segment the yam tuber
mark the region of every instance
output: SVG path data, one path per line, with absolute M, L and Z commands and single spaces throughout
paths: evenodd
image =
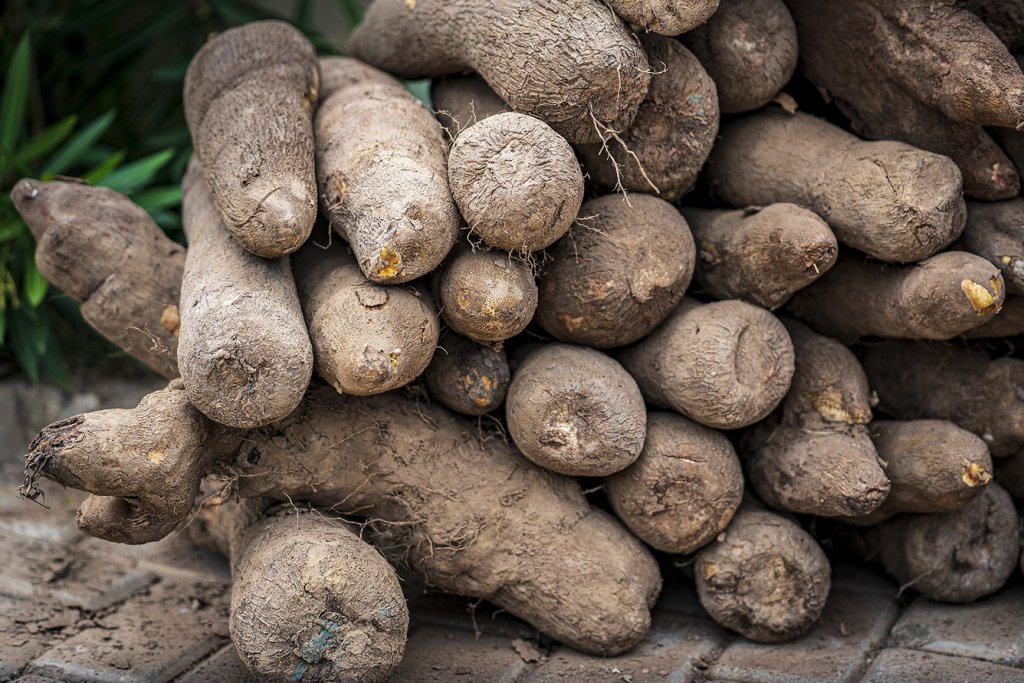
M 1024 295 L 1024 199 L 1017 199 L 990 203 L 969 202 L 967 223 L 959 245 L 963 250 L 984 257 L 999 268 L 1009 293 Z
M 485 344 L 481 344 L 449 330 L 442 335 L 431 361 L 424 374 L 425 381 L 432 397 L 451 410 L 468 415 L 482 415 L 494 410 L 504 401 L 510 382 L 509 364 L 504 350 Z
M 671 36 L 687 32 L 704 23 L 715 13 L 719 6 L 719 0 L 609 0 L 608 5 L 627 22 L 649 32 Z

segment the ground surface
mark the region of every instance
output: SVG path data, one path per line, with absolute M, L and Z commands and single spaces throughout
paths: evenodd
M 666 571 L 666 589 L 657 609 L 651 636 L 630 655 L 609 659 L 587 657 L 539 638 L 530 628 L 484 604 L 410 590 L 413 622 L 405 659 L 396 681 L 622 681 L 628 683 L 647 681 L 725 681 L 775 683 L 960 681 L 974 683 L 1024 682 L 1024 584 L 1020 581 L 988 600 L 966 607 L 943 606 L 899 593 L 897 585 L 869 569 L 842 563 L 834 568 L 833 590 L 822 621 L 808 636 L 783 646 L 755 646 L 720 629 L 702 614 L 689 580 Z M 184 534 L 139 548 L 116 545 L 82 536 L 74 526 L 74 510 L 82 495 L 49 486 L 46 508 L 17 499 L 14 491 L 20 476 L 20 454 L 38 427 L 75 412 L 113 405 L 131 406 L 154 385 L 141 380 L 104 383 L 99 392 L 68 397 L 53 389 L 0 382 L 0 626 L 0 681 L 250 681 L 228 640 L 226 622 L 229 588 L 226 561 L 191 545 Z

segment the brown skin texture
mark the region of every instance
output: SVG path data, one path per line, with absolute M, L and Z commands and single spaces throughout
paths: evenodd
M 1006 297 L 1001 310 L 986 323 L 965 333 L 964 337 L 968 339 L 987 339 L 1012 337 L 1024 334 L 1024 296 L 1015 296 L 1011 295 Z
M 684 208 L 682 212 L 693 233 L 699 256 L 695 274 L 697 281 L 717 299 L 741 299 L 772 310 L 782 306 L 798 290 L 810 284 L 832 267 L 838 255 L 838 245 L 834 234 L 825 222 L 813 212 L 793 204 L 779 203 L 759 209 L 727 211 Z
M 798 52 L 797 31 L 793 19 L 782 0 L 726 0 L 709 21 L 682 36 L 681 40 L 699 59 L 717 86 L 720 107 L 723 113 L 738 113 L 757 109 L 769 103 L 789 81 L 796 69 Z
M 624 130 L 606 131 L 597 144 L 580 145 L 579 150 L 585 169 L 595 183 L 601 188 L 658 194 L 671 202 L 691 187 L 711 151 L 719 126 L 719 110 L 715 84 L 696 57 L 677 40 L 659 35 L 644 35 L 640 39 L 652 68 L 651 82 L 647 95 L 631 125 Z
M 339 392 L 360 395 L 381 393 L 395 389 L 412 381 L 426 369 L 437 345 L 440 326 L 433 303 L 410 288 L 381 286 L 367 280 L 343 244 L 325 249 L 311 241 L 292 258 L 299 293 L 312 346 L 316 372 Z
M 1016 499 L 1024 499 L 1024 451 L 1019 451 L 1009 457 L 998 459 L 994 465 L 994 476 L 997 483 Z
M 313 367 L 313 354 L 287 256 L 272 261 L 253 255 L 231 239 L 207 191 L 198 163 L 194 157 L 183 183 L 183 225 L 190 245 L 181 286 L 181 314 L 178 353 L 179 370 L 191 403 L 212 420 L 232 427 L 256 427 L 278 420 L 294 410 L 308 387 Z
M 424 378 L 432 397 L 449 409 L 468 415 L 483 415 L 496 409 L 505 399 L 510 381 L 510 371 L 505 351 L 490 345 L 481 344 L 449 330 L 442 335 L 432 360 L 424 373 Z
M 808 631 L 820 617 L 830 590 L 831 572 L 828 560 L 813 538 L 792 521 L 778 514 L 744 505 L 736 514 L 723 536 L 697 553 L 694 570 L 698 594 L 702 606 L 717 623 L 756 642 L 773 643 L 791 640 Z
M 547 344 L 529 355 L 515 371 L 508 392 L 505 409 L 509 432 L 515 444 L 527 458 L 546 469 L 566 475 L 599 477 L 617 472 L 630 465 L 638 458 L 643 447 L 646 427 L 646 407 L 636 382 L 615 360 L 600 352 L 585 347 L 562 344 Z
M 320 75 L 314 48 L 300 32 L 283 21 L 265 21 L 246 24 L 211 37 L 190 63 L 185 80 L 184 107 L 197 158 L 202 162 L 208 188 L 228 230 L 239 243 L 254 254 L 273 259 L 298 249 L 310 234 L 318 211 L 314 164 L 312 116 L 318 97 Z
M 718 10 L 719 0 L 609 0 L 608 5 L 627 22 L 645 31 L 669 36 L 673 36 L 690 31 L 707 21 Z
M 1024 361 L 1013 358 L 990 359 L 984 351 L 929 344 L 918 344 L 907 342 L 888 342 L 864 348 L 863 360 L 864 368 L 879 399 L 878 410 L 897 419 L 920 419 L 925 418 L 949 420 L 982 438 L 988 446 L 993 458 L 1006 457 L 1015 453 L 1024 443 Z
M 860 0 L 824 5 L 813 0 L 786 0 L 799 29 L 801 70 L 850 117 L 854 130 L 867 138 L 902 141 L 949 157 L 962 169 L 965 189 L 968 195 L 987 200 L 1009 199 L 1021 190 L 1018 172 L 983 129 L 982 125 L 1014 127 L 1024 119 L 1024 77 L 1005 47 L 978 17 L 954 5 L 951 1 L 913 0 L 897 3 L 886 0 Z
M 962 249 L 986 258 L 999 268 L 1009 293 L 1024 294 L 1024 199 L 1017 198 L 1008 201 L 991 203 L 969 202 L 967 223 L 959 244 Z
M 170 240 L 143 209 L 124 196 L 108 189 L 67 181 L 45 182 L 23 178 L 12 190 L 11 197 L 15 207 L 30 229 L 37 243 L 35 260 L 43 276 L 81 304 L 82 315 L 99 333 L 168 379 L 178 375 L 177 357 L 180 287 L 185 258 L 185 249 Z
M 1024 3 L 1019 0 L 958 0 L 957 5 L 969 11 L 978 16 L 1009 50 L 1016 51 L 1020 48 L 1024 48 Z
M 913 588 L 929 599 L 940 602 L 959 603 L 972 602 L 998 591 L 1005 583 L 1017 566 L 1022 544 L 1017 511 L 1009 494 L 994 482 L 971 501 L 956 511 L 942 514 L 902 515 L 866 532 L 864 544 L 868 556 L 877 558 L 889 573 L 904 586 Z
M 445 322 L 456 332 L 480 342 L 498 342 L 517 335 L 525 329 L 532 319 L 538 303 L 538 291 L 532 264 L 523 259 L 502 251 L 474 248 L 462 243 L 434 275 L 435 297 Z
M 766 503 L 780 510 L 822 516 L 859 516 L 869 514 L 882 504 L 891 488 L 865 426 L 872 419 L 871 394 L 864 371 L 851 351 L 837 340 L 818 334 L 796 321 L 784 320 L 795 350 L 795 371 L 789 391 L 778 413 L 745 434 L 742 442 L 747 473 L 752 487 Z
M 499 3 L 481 3 L 474 0 L 378 0 L 371 5 L 348 43 L 349 54 L 402 78 L 431 78 L 472 70 L 478 72 L 513 110 L 539 118 L 571 142 L 597 142 L 608 129 L 622 130 L 629 126 L 648 90 L 651 68 L 633 34 L 598 0 L 511 0 Z M 521 58 L 529 54 L 528 64 Z
M 992 462 L 987 445 L 979 437 L 945 420 L 882 421 L 873 422 L 870 429 L 872 440 L 884 465 L 886 475 L 891 483 L 891 489 L 884 503 L 868 516 L 846 520 L 851 523 L 868 526 L 877 524 L 900 513 L 939 513 L 957 510 L 981 493 L 992 479 Z
M 641 342 L 623 351 L 617 358 L 636 380 L 648 403 L 660 407 L 669 407 L 705 425 L 721 429 L 732 429 L 747 426 L 766 417 L 784 399 L 794 372 L 793 346 L 783 325 L 768 311 L 740 301 L 727 301 L 702 304 L 692 299 L 684 299 L 662 326 Z
M 495 114 L 462 131 L 453 143 L 448 162 L 448 177 L 453 197 L 471 231 L 489 246 L 509 251 L 532 252 L 548 247 L 566 232 L 576 217 L 583 200 L 584 179 L 572 148 L 564 139 L 539 119 L 513 112 Z
M 981 257 L 964 252 L 951 251 L 938 254 L 919 263 L 901 266 L 868 260 L 853 252 L 843 252 L 834 267 L 818 281 L 797 293 L 788 305 L 788 311 L 819 331 L 850 344 L 864 336 L 943 340 L 957 336 L 985 323 L 999 311 L 1006 294 L 1004 282 L 997 268 Z
M 961 175 L 950 159 L 897 142 L 867 142 L 819 118 L 801 113 L 789 114 L 775 108 L 726 124 L 712 153 L 706 171 L 712 193 L 727 204 L 738 207 L 766 205 L 777 202 L 791 202 L 807 207 L 827 221 L 839 241 L 884 261 L 909 262 L 926 258 L 953 242 L 962 231 L 966 217 Z
M 660 551 L 677 554 L 691 553 L 708 544 L 726 528 L 743 499 L 743 476 L 739 461 L 729 440 L 721 433 L 670 412 L 652 412 L 647 415 L 646 439 L 640 457 L 631 465 L 607 478 L 604 487 L 615 513 L 641 540 Z
M 429 273 L 439 265 L 454 244 L 459 234 L 459 217 L 448 186 L 446 169 L 448 148 L 443 131 L 426 108 L 394 78 L 351 58 L 324 58 L 320 63 L 323 75 L 322 100 L 315 119 L 317 176 L 322 211 L 334 230 L 348 241 L 366 278 L 381 284 L 401 284 Z
M 490 87 L 484 79 L 477 74 L 458 74 L 435 79 L 431 85 L 431 100 L 438 120 L 453 139 L 463 130 L 491 116 L 509 111 L 509 107 Z
M 307 682 L 386 682 L 398 667 L 404 653 L 409 616 L 399 579 L 393 568 L 372 546 L 361 540 L 353 528 L 338 519 L 313 511 L 272 510 L 262 514 L 262 500 L 228 501 L 218 497 L 203 502 L 192 535 L 230 557 L 233 572 L 229 632 L 242 661 L 257 680 L 286 683 L 299 677 Z
M 536 317 L 542 328 L 558 340 L 603 348 L 625 345 L 641 339 L 657 327 L 681 299 L 692 278 L 695 256 L 693 240 L 685 220 L 673 206 L 658 198 L 641 195 L 624 198 L 618 195 L 608 195 L 584 202 L 579 217 L 571 231 L 549 250 L 551 261 L 546 264 L 539 281 L 540 297 Z

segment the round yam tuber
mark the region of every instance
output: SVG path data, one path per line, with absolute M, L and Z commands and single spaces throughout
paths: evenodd
M 608 5 L 627 22 L 649 32 L 670 36 L 674 36 L 691 30 L 707 21 L 719 8 L 719 0 L 608 0 Z
M 483 415 L 496 409 L 505 399 L 510 380 L 510 373 L 505 351 L 486 344 L 481 344 L 449 330 L 442 335 L 432 359 L 423 376 L 432 397 L 451 410 L 468 415 Z

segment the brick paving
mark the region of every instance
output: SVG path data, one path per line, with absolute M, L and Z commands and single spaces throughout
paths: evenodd
M 627 655 L 611 658 L 588 657 L 538 635 L 528 625 L 485 603 L 431 593 L 408 582 L 412 621 L 406 656 L 394 681 L 521 681 L 532 682 L 588 681 L 706 683 L 713 681 L 781 683 L 841 682 L 904 683 L 943 681 L 974 683 L 1024 682 L 1024 584 L 1018 576 L 1001 593 L 969 606 L 942 605 L 901 593 L 891 580 L 868 568 L 838 562 L 833 571 L 833 589 L 822 622 L 797 642 L 771 646 L 750 643 L 719 628 L 702 613 L 690 581 L 672 567 L 665 567 L 666 586 L 648 639 Z M 16 498 L 17 455 L 0 449 L 0 627 L 0 680 L 39 683 L 58 681 L 170 681 L 193 683 L 252 680 L 227 638 L 229 575 L 225 559 L 195 547 L 181 534 L 141 547 L 122 546 L 84 537 L 74 526 L 74 512 L 82 495 L 47 486 L 48 510 Z M 49 422 L 77 404 L 47 396 L 54 408 L 43 418 Z M 16 439 L 0 432 L 0 444 Z

